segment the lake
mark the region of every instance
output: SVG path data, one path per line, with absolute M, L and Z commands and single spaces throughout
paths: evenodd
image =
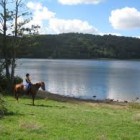
M 87 99 L 93 99 L 93 96 L 96 96 L 96 99 L 106 99 L 108 98 L 122 101 L 124 100 L 133 101 L 136 97 L 140 97 L 140 61 L 135 61 L 113 60 L 66 60 L 40 59 L 18 59 L 17 64 L 16 70 L 16 74 L 24 79 L 26 74 L 26 73 L 30 73 L 32 81 L 34 82 L 45 81 L 47 91 L 58 94 L 63 95 Z

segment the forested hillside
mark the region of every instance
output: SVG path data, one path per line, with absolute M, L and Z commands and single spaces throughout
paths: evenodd
M 72 58 L 83 59 L 102 58 L 108 58 L 129 59 L 139 59 L 140 57 L 140 39 L 136 38 L 126 37 L 122 37 L 109 35 L 99 36 L 97 35 L 69 33 L 68 34 L 50 35 L 40 35 L 35 38 L 37 45 L 33 46 L 24 45 L 20 47 L 20 52 L 18 53 L 18 57 L 23 58 Z

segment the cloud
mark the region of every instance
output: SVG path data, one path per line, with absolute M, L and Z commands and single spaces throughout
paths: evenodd
M 35 3 L 30 1 L 30 2 L 27 3 L 27 7 L 33 10 L 38 10 L 42 9 L 42 4 L 40 3 Z
M 140 11 L 136 10 L 138 9 L 126 7 L 125 8 L 113 10 L 111 13 L 111 16 L 109 17 L 109 21 L 115 30 L 116 29 L 129 29 L 140 28 Z
M 41 5 L 43 4 L 40 3 L 28 2 L 27 5 L 27 7 L 33 11 L 33 18 L 30 24 L 32 24 L 42 26 L 43 25 L 43 21 L 48 20 L 54 17 L 55 17 L 55 13 L 51 11 L 49 11 L 47 7 Z
M 68 19 L 70 20 L 61 19 L 53 18 L 55 19 L 51 19 L 49 22 L 49 29 L 53 32 L 57 34 L 62 33 L 67 33 L 71 32 L 80 33 L 85 33 L 94 34 L 98 34 L 98 30 L 91 25 L 86 21 L 82 21 L 77 19 Z
M 103 1 L 104 0 L 58 0 L 58 2 L 64 5 L 71 5 L 84 4 L 97 4 Z
M 87 22 L 88 21 L 84 21 L 77 19 L 61 19 L 57 18 L 55 13 L 51 11 L 49 11 L 47 7 L 43 6 L 42 5 L 41 3 L 37 3 L 29 1 L 31 2 L 27 3 L 27 7 L 30 8 L 33 12 L 33 17 L 32 21 L 26 26 L 37 25 L 41 26 L 40 33 L 43 34 L 47 34 L 45 33 L 52 34 L 67 33 L 72 32 L 81 33 L 98 34 L 98 30 Z
M 100 33 L 98 34 L 102 36 L 105 35 L 110 35 L 119 36 L 123 36 L 119 33 L 111 32 L 106 33 L 108 32 L 104 33 L 106 32 L 102 33 Z

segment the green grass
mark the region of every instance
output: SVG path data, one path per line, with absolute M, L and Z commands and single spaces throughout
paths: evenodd
M 35 106 L 31 106 L 33 100 L 25 98 L 20 98 L 19 103 L 12 97 L 4 97 L 7 103 L 7 107 L 9 111 L 7 115 L 0 119 L 0 140 L 140 140 L 140 110 L 138 109 L 132 108 L 128 106 L 112 105 L 100 103 L 96 103 L 74 102 L 73 103 L 67 102 L 61 102 L 50 100 L 41 99 L 35 100 Z

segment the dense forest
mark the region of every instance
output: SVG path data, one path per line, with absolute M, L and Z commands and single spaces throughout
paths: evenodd
M 126 59 L 139 59 L 140 57 L 140 39 L 136 38 L 108 35 L 101 36 L 97 35 L 86 34 L 70 33 L 66 33 L 68 34 L 50 35 L 42 35 L 34 36 L 37 45 L 31 46 L 26 44 L 26 45 L 21 46 L 18 54 L 18 58 L 58 58 L 77 59 L 86 59 L 101 58 L 105 58 Z

